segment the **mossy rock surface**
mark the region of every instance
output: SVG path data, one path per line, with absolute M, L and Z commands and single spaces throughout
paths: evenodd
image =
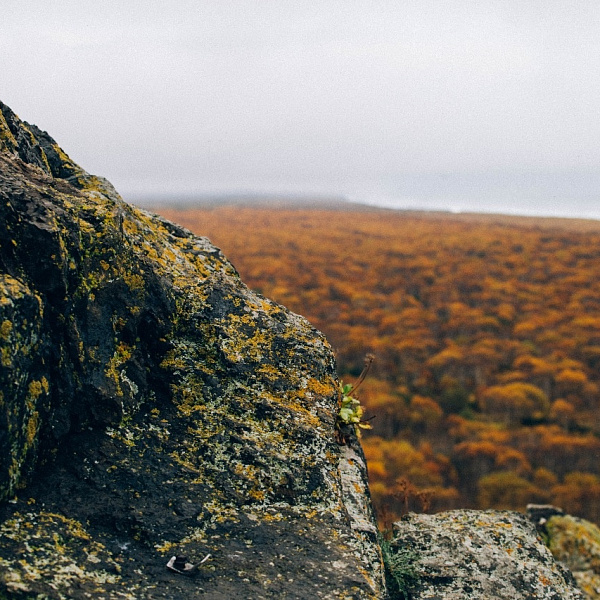
M 586 520 L 568 515 L 557 515 L 550 518 L 545 526 L 549 548 L 556 559 L 567 566 L 573 573 L 578 585 L 588 599 L 600 599 L 600 530 L 597 525 Z
M 206 239 L 123 202 L 107 181 L 90 175 L 71 161 L 48 134 L 19 120 L 9 108 L 0 103 L 0 500 L 0 598 L 363 598 L 383 596 L 381 568 L 362 452 L 356 439 L 341 447 L 336 438 L 338 387 L 332 351 L 324 338 L 304 319 L 248 289 L 222 253 Z M 194 565 L 211 555 L 190 578 L 166 569 L 170 556 L 185 555 Z

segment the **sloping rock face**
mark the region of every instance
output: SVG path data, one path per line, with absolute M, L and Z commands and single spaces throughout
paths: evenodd
M 420 515 L 412 513 L 394 525 L 394 538 L 391 544 L 391 551 L 398 569 L 397 577 L 409 598 L 416 600 L 571 600 L 584 598 L 576 587 L 570 571 L 555 561 L 552 555 L 536 532 L 534 524 L 521 513 L 502 511 L 485 511 L 458 510 L 432 515 Z
M 558 515 L 550 518 L 545 526 L 549 548 L 556 559 L 567 565 L 572 572 L 579 587 L 587 598 L 594 600 L 600 599 L 600 529 L 594 524 L 586 520 L 567 515 Z
M 323 337 L 300 317 L 246 288 L 220 251 L 203 238 L 124 203 L 107 181 L 90 175 L 73 163 L 48 134 L 19 120 L 7 106 L 0 106 L 0 598 L 304 598 L 372 598 L 384 595 L 382 570 L 361 448 L 349 431 L 346 446 L 336 442 L 338 387 L 331 350 Z M 177 554 L 198 568 L 182 574 L 166 569 L 167 561 Z

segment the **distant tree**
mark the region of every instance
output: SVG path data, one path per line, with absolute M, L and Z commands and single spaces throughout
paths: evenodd
M 489 474 L 495 470 L 498 456 L 503 449 L 496 444 L 488 441 L 466 441 L 454 446 L 451 458 L 453 464 L 457 470 L 459 478 L 460 488 L 466 497 L 475 497 L 477 490 L 477 483 L 479 479 Z
M 443 415 L 443 411 L 438 403 L 430 398 L 416 395 L 411 398 L 409 407 L 411 428 L 418 432 L 424 433 L 437 430 Z
M 492 386 L 484 391 L 480 397 L 480 409 L 491 418 L 512 426 L 517 426 L 526 421 L 539 421 L 548 416 L 550 407 L 548 398 L 544 392 L 536 386 L 526 383 L 515 382 L 510 384 Z
M 519 510 L 523 511 L 528 503 L 545 501 L 545 497 L 535 485 L 526 479 L 511 471 L 503 471 L 489 474 L 481 478 L 478 483 L 478 507 L 485 509 L 498 509 Z
M 533 475 L 533 483 L 537 488 L 541 490 L 545 490 L 548 495 L 550 493 L 550 489 L 558 483 L 558 479 L 556 475 L 552 472 L 545 468 L 541 467 L 536 469 Z
M 396 438 L 410 424 L 410 411 L 407 399 L 411 394 L 406 387 L 394 385 L 390 382 L 369 378 L 369 385 L 362 388 L 360 399 L 365 409 L 365 418 L 371 418 L 372 432 L 365 435 L 368 437 L 372 435 L 387 439 Z
M 551 361 L 546 358 L 541 358 L 527 354 L 523 354 L 515 359 L 512 369 L 523 372 L 528 381 L 540 387 L 549 398 L 552 392 L 553 377 L 556 370 L 556 366 Z
M 560 398 L 552 403 L 549 416 L 550 420 L 558 424 L 563 428 L 568 430 L 572 428 L 575 422 L 576 412 L 575 408 L 572 403 Z
M 600 522 L 600 478 L 596 474 L 581 472 L 573 472 L 565 475 L 563 483 L 553 487 L 551 491 L 551 499 L 552 503 L 563 508 L 566 512 L 576 516 L 583 517 L 596 522 Z
M 580 394 L 582 390 L 588 382 L 587 375 L 582 370 L 571 368 L 566 368 L 557 373 L 554 378 L 556 386 L 556 394 L 563 395 L 575 394 L 576 395 Z
M 541 426 L 533 431 L 528 432 L 527 439 L 528 447 L 527 452 L 536 465 L 545 467 L 562 477 L 572 471 L 595 473 L 600 473 L 600 465 L 597 458 L 600 454 L 600 440 L 594 435 L 569 433 L 557 426 Z

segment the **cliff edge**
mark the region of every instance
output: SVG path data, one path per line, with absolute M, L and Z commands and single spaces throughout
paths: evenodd
M 123 202 L 108 181 L 88 174 L 71 160 L 48 134 L 19 119 L 5 104 L 0 106 L 0 597 L 19 598 L 373 598 L 383 595 L 383 573 L 367 485 L 364 459 L 358 442 L 341 445 L 335 440 L 339 385 L 329 344 L 305 319 L 249 290 L 220 251 L 206 239 Z

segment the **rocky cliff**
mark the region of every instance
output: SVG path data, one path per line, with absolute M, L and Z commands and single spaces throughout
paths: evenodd
M 0 598 L 238 599 L 395 598 L 579 598 L 568 570 L 558 566 L 534 529 L 516 514 L 457 512 L 433 517 L 410 515 L 396 526 L 394 539 L 384 547 L 388 568 L 388 593 L 368 490 L 364 457 L 351 428 L 339 424 L 340 396 L 333 357 L 326 340 L 301 317 L 249 290 L 222 253 L 205 239 L 123 202 L 110 184 L 75 165 L 48 134 L 21 120 L 0 102 Z M 558 557 L 568 543 L 555 544 Z

